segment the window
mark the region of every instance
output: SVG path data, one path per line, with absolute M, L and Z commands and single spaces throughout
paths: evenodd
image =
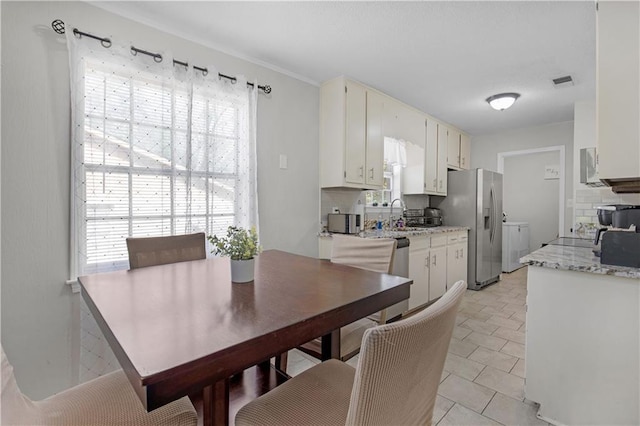
M 86 61 L 84 71 L 84 123 L 82 143 L 75 155 L 81 157 L 80 176 L 84 202 L 79 219 L 81 271 L 88 273 L 126 267 L 128 259 L 125 238 L 129 236 L 158 236 L 198 232 L 210 234 L 225 232 L 227 227 L 236 223 L 240 133 L 239 127 L 245 120 L 241 117 L 248 109 L 246 99 L 238 96 L 218 96 L 211 90 L 198 90 L 173 78 L 161 78 L 157 73 L 145 71 L 120 71 L 118 66 L 110 66 L 100 62 Z

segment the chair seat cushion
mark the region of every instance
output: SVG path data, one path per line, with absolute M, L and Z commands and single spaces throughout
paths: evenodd
M 355 372 L 354 368 L 338 360 L 329 360 L 307 370 L 241 408 L 235 419 L 236 426 L 249 425 L 336 425 L 344 426 L 349 406 Z
M 36 403 L 39 407 L 47 425 L 63 425 L 67 426 L 80 425 L 84 426 L 95 425 L 122 425 L 157 426 L 195 426 L 197 422 L 197 414 L 189 399 L 185 397 L 150 412 L 146 411 L 123 371 L 118 370 L 67 390 Z

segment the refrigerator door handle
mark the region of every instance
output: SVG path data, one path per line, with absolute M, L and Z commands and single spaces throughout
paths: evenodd
M 493 189 L 493 185 L 490 189 L 490 202 L 489 223 L 490 227 L 489 232 L 489 238 L 491 243 L 493 243 L 494 233 L 494 207 L 495 199 Z

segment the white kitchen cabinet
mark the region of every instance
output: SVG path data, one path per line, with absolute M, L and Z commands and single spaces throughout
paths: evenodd
M 429 301 L 433 301 L 442 296 L 446 292 L 447 286 L 447 248 L 446 244 L 434 247 L 435 239 L 432 239 L 432 246 L 430 250 L 430 259 L 431 261 L 429 269 Z M 444 241 L 446 242 L 446 237 L 444 237 Z
M 425 305 L 429 302 L 429 280 L 430 258 L 430 237 L 424 236 L 410 236 L 409 257 L 409 276 L 413 281 L 410 292 L 409 305 L 409 310 Z
M 424 139 L 424 118 L 425 114 L 388 96 L 383 95 L 384 99 L 383 124 L 383 132 L 384 136 L 417 144 L 422 144 Z
M 382 96 L 368 91 L 363 85 L 340 77 L 323 84 L 320 91 L 320 184 L 322 188 L 345 187 L 367 189 L 381 189 L 383 180 Z
M 460 140 L 460 169 L 470 169 L 470 137 L 463 133 L 461 133 Z
M 454 128 L 447 128 L 447 164 L 449 168 L 456 169 L 470 169 L 470 140 L 469 136 Z
M 459 168 L 460 162 L 460 132 L 454 129 L 450 128 L 446 128 L 447 134 L 448 153 L 447 158 L 447 163 L 450 168 Z
M 437 123 L 437 145 L 438 149 L 437 160 L 437 184 L 436 195 L 447 196 L 447 173 L 448 135 L 446 126 Z
M 426 147 L 424 160 L 425 164 L 423 189 L 426 194 L 438 194 L 438 178 L 440 174 L 447 171 L 445 163 L 443 170 L 439 164 L 438 145 L 438 124 L 432 120 L 428 119 L 425 122 L 425 139 L 426 137 L 425 145 Z
M 456 282 L 461 280 L 467 283 L 468 237 L 467 232 L 461 232 L 459 233 L 454 233 L 448 237 L 447 254 L 447 290 Z
M 640 127 L 638 123 L 640 115 L 640 4 L 636 1 L 599 1 L 597 5 L 597 80 L 596 97 L 598 166 L 600 179 L 612 187 L 624 185 L 626 179 L 632 184 L 634 179 L 640 178 Z
M 422 144 L 407 143 L 407 166 L 403 171 L 404 175 L 404 194 L 413 194 L 446 195 L 447 179 L 447 166 L 446 162 L 447 154 L 447 146 L 446 131 L 439 136 L 439 132 L 442 126 L 429 117 L 422 116 L 422 131 L 421 135 L 423 139 Z
M 365 183 L 367 187 L 375 187 L 382 188 L 384 178 L 383 174 L 384 158 L 384 139 L 382 123 L 385 97 L 376 92 L 371 91 L 367 91 L 366 96 L 366 136 L 365 159 L 366 168 Z

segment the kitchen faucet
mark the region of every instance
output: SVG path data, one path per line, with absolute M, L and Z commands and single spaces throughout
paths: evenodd
M 401 206 L 403 209 L 407 207 L 401 198 L 397 198 L 393 200 L 390 205 L 389 222 L 389 228 L 393 228 L 394 227 L 393 222 L 393 218 L 392 216 L 394 203 L 398 200 L 401 204 Z

